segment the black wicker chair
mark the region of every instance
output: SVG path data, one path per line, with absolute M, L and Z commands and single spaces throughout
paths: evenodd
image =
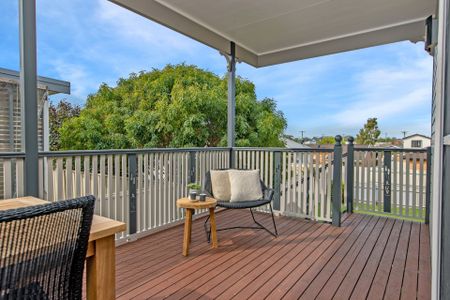
M 265 185 L 263 181 L 260 181 L 263 194 L 263 198 L 256 200 L 234 202 L 220 201 L 217 202 L 217 207 L 227 209 L 249 209 L 251 215 L 254 222 L 257 226 L 235 226 L 223 228 L 218 228 L 217 231 L 227 230 L 234 229 L 262 229 L 274 236 L 277 237 L 278 235 L 277 229 L 273 212 L 272 205 L 273 198 L 274 194 L 274 190 L 269 188 Z M 265 205 L 269 205 L 274 231 L 269 230 L 269 229 L 256 220 L 253 212 L 253 208 L 264 206 Z M 212 189 L 211 175 L 209 170 L 205 175 L 203 183 L 203 190 L 209 197 L 214 197 Z M 204 226 L 207 236 L 208 241 L 210 241 L 210 229 L 208 229 L 207 224 L 209 217 L 209 215 L 205 221 Z M 223 170 L 228 170 L 226 169 L 220 169 Z
M 91 196 L 81 198 L 22 208 L 0 211 L 0 299 L 82 299 L 82 288 L 84 264 L 93 215 L 95 198 Z

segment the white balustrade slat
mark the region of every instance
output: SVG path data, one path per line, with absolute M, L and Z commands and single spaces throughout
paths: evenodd
M 64 186 L 63 182 L 64 178 L 63 169 L 63 158 L 57 158 L 56 163 L 56 177 L 57 195 L 57 199 L 54 200 L 62 200 L 66 199 L 64 191 Z
M 391 204 L 392 202 L 391 208 L 391 212 L 394 214 L 399 214 L 399 208 L 398 203 L 399 199 L 398 194 L 398 154 L 394 152 L 392 155 L 392 175 L 391 196 Z
M 39 158 L 38 163 L 38 167 L 39 177 L 38 181 L 39 187 L 39 197 L 40 199 L 44 199 L 44 184 L 45 186 L 44 177 L 45 179 L 44 170 L 44 160 L 43 158 Z M 19 182 L 20 178 L 17 178 L 17 182 Z
M 417 168 L 417 157 L 416 153 L 413 153 L 412 156 L 412 185 L 411 189 L 412 193 L 412 215 L 415 219 L 416 215 L 416 200 L 417 184 L 416 186 L 417 178 L 417 172 L 416 174 Z
M 127 167 L 127 155 L 122 155 L 121 158 L 121 182 L 122 186 L 121 191 L 122 191 L 121 200 L 122 198 L 121 205 L 121 213 L 119 217 L 119 220 L 128 224 L 128 209 L 129 205 L 127 188 L 128 184 Z M 126 236 L 126 232 L 122 232 L 124 233 L 121 233 L 121 237 L 125 237 Z
M 143 154 L 139 156 L 142 157 L 143 161 L 143 186 L 142 197 L 143 224 L 143 229 L 146 230 L 150 228 L 150 222 L 148 213 L 149 207 L 150 201 L 149 203 L 148 188 L 149 190 L 148 183 L 148 172 L 149 168 L 148 163 L 148 156 L 147 154 Z
M 100 209 L 101 203 L 100 205 L 99 189 L 98 184 L 99 180 L 98 169 L 98 156 L 94 155 L 92 158 L 92 193 L 96 198 L 96 202 L 94 210 L 96 214 L 99 214 L 101 210 Z
M 378 161 L 377 176 L 378 174 L 377 196 L 378 208 L 380 212 L 383 212 L 383 204 L 384 188 L 383 190 L 384 182 L 384 171 L 383 173 L 384 167 L 384 152 L 380 151 L 382 152 L 378 152 Z
M 82 182 L 81 173 L 81 158 L 80 156 L 76 156 L 75 159 L 75 185 L 74 183 L 75 191 L 75 197 L 80 197 L 81 195 L 81 186 Z
M 100 174 L 98 182 L 98 184 L 100 191 L 100 202 L 99 200 L 100 205 L 99 209 L 102 216 L 107 216 L 106 194 L 107 190 L 106 181 L 106 156 L 101 154 L 100 159 Z
M 144 218 L 143 191 L 142 182 L 143 178 L 142 174 L 143 166 L 143 162 L 142 155 L 138 155 L 136 156 L 137 160 L 137 175 L 136 190 L 137 188 L 136 194 L 137 198 L 136 200 L 137 220 L 137 224 L 138 232 L 140 232 L 144 230 Z
M 120 198 L 121 189 L 120 178 L 120 156 L 121 155 L 118 154 L 114 155 L 114 218 L 115 220 L 119 220 L 118 215 L 119 215 L 120 203 L 121 199 Z
M 424 182 L 427 178 L 424 178 L 424 154 L 420 152 L 419 157 L 419 201 L 418 206 L 419 214 L 419 218 L 424 218 L 424 202 L 425 204 L 424 197 L 424 188 L 425 190 Z
M 410 203 L 411 199 L 410 190 L 410 175 L 411 177 L 410 168 L 410 163 L 411 157 L 409 153 L 407 153 L 406 156 L 406 172 L 405 187 L 406 185 L 405 194 L 405 216 L 409 217 L 410 213 L 410 207 L 411 207 Z
M 67 157 L 65 161 L 66 165 L 65 171 L 66 187 L 66 195 L 68 199 L 74 198 L 73 193 L 74 176 L 73 173 L 72 157 Z
M 3 173 L 3 199 L 8 199 L 13 197 L 13 179 L 12 164 L 12 160 L 8 159 L 4 159 L 3 161 L 2 159 Z
M 113 155 L 108 155 L 107 158 L 107 209 L 107 216 L 108 218 L 112 218 L 114 214 L 113 209 L 114 211 L 113 194 L 113 184 L 114 180 L 113 175 Z
M 84 172 L 83 176 L 84 180 L 83 193 L 84 196 L 90 195 L 92 194 L 91 189 L 91 181 L 90 160 L 90 156 L 84 156 L 83 159 L 83 172 Z
M 48 172 L 47 173 L 48 178 L 47 180 L 48 184 L 48 188 L 47 199 L 46 200 L 50 201 L 54 201 L 54 193 L 53 174 L 53 164 L 54 160 L 51 158 L 50 157 L 47 161 L 47 168 Z

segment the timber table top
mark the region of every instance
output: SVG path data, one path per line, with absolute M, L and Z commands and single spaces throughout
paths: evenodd
M 94 215 L 91 228 L 90 234 L 89 241 L 94 241 L 126 230 L 126 224 L 122 222 L 96 215 Z M 22 197 L 20 198 L 10 199 L 4 200 L 0 200 L 0 210 L 4 210 L 13 209 L 30 206 L 36 205 L 40 205 L 50 203 L 47 201 L 32 197 Z
M 200 209 L 213 208 L 217 205 L 217 200 L 213 198 L 207 197 L 205 201 L 201 201 L 197 200 L 198 201 L 193 201 L 188 198 L 182 198 L 177 200 L 177 207 L 179 208 L 194 209 Z

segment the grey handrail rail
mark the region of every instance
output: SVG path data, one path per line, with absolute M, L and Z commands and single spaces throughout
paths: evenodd
M 0 159 L 5 158 L 25 158 L 25 153 L 21 152 L 0 152 Z

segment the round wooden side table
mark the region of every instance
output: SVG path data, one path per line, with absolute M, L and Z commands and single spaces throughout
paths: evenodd
M 183 248 L 183 255 L 188 257 L 189 251 L 189 247 L 191 239 L 192 221 L 192 215 L 196 209 L 209 209 L 210 218 L 211 234 L 211 248 L 217 248 L 218 246 L 216 229 L 215 216 L 215 208 L 217 203 L 216 199 L 207 197 L 205 201 L 192 201 L 188 198 L 184 198 L 178 199 L 176 203 L 178 208 L 184 208 L 186 211 L 184 231 Z

